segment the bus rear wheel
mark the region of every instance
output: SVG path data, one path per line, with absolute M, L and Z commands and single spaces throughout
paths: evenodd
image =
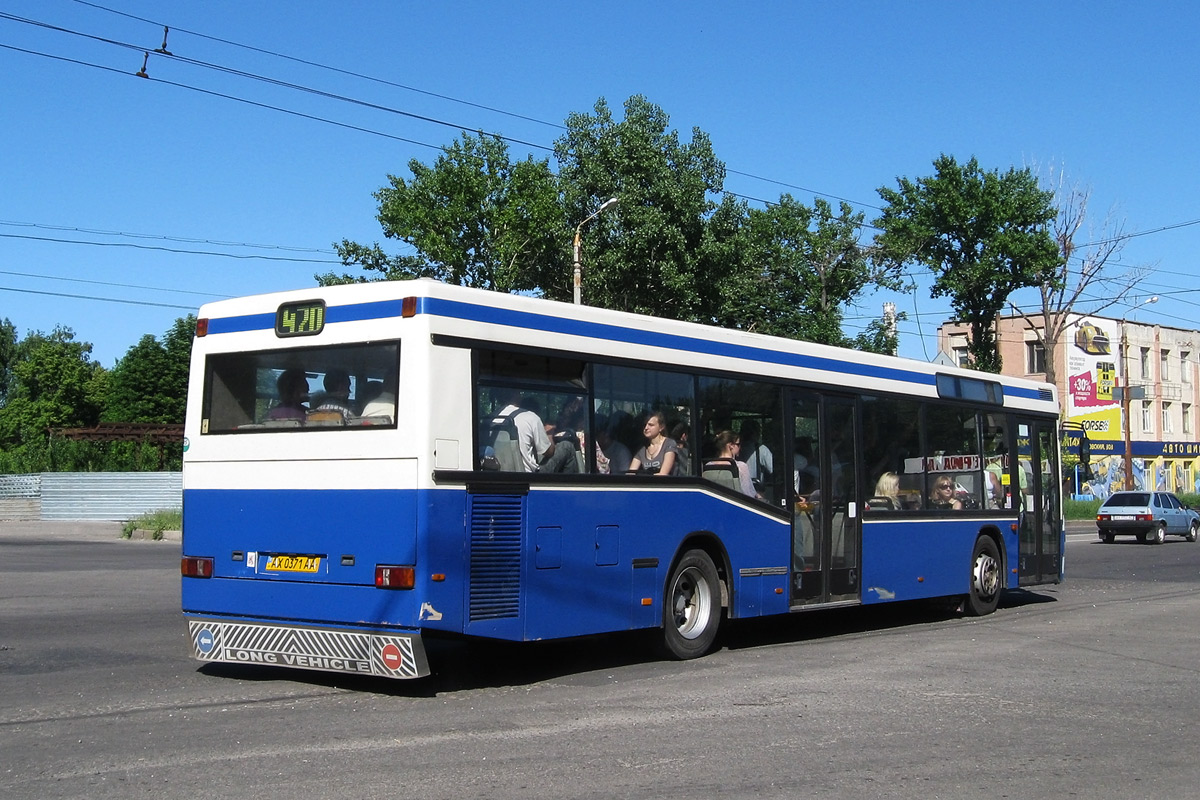
M 667 585 L 663 615 L 663 644 L 668 655 L 683 660 L 702 656 L 710 650 L 717 635 L 721 612 L 719 577 L 712 559 L 703 550 L 689 550 L 678 560 Z
M 970 589 L 963 607 L 969 616 L 983 616 L 991 613 L 997 608 L 1002 586 L 1002 575 L 999 551 L 994 540 L 987 536 L 981 536 L 976 541 L 971 562 Z

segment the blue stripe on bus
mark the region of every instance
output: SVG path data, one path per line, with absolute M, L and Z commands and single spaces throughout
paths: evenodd
M 402 300 L 397 299 L 326 307 L 325 323 L 350 322 L 401 316 Z M 233 333 L 257 330 L 274 329 L 276 314 L 272 312 L 210 319 L 208 333 L 213 334 Z
M 851 363 L 824 357 L 781 352 L 759 347 L 726 343 L 680 335 L 641 330 L 603 323 L 587 322 L 540 314 L 481 306 L 455 301 L 423 297 L 418 306 L 418 312 L 460 319 L 612 341 L 681 350 L 709 355 L 744 359 L 787 366 L 853 374 L 868 377 L 901 381 L 932 386 L 936 380 L 933 376 L 896 368 Z
M 276 313 L 272 313 L 246 315 L 231 317 L 213 318 L 209 320 L 208 335 L 219 334 L 245 332 L 249 331 L 274 328 Z
M 336 306 L 329 306 L 326 310 L 326 323 L 357 321 L 401 316 L 402 304 L 402 299 L 397 299 Z
M 776 351 L 760 347 L 719 342 L 688 336 L 647 331 L 610 324 L 581 321 L 543 314 L 499 308 L 437 298 L 424 297 L 417 300 L 417 312 L 456 319 L 633 344 L 666 348 L 717 356 L 751 360 L 759 362 L 931 386 L 935 384 L 935 375 L 891 367 L 863 364 L 844 360 Z M 326 323 L 370 320 L 401 316 L 402 299 L 389 300 L 327 307 Z M 274 328 L 276 314 L 268 313 L 211 319 L 209 325 L 209 334 L 229 333 Z M 1003 385 L 1003 392 L 1009 396 L 1035 400 L 1043 399 L 1038 389 Z

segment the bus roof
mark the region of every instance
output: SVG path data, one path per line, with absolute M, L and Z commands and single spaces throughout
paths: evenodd
M 1058 411 L 1056 391 L 1051 385 L 1023 379 L 767 335 L 524 296 L 449 285 L 432 279 L 361 283 L 278 292 L 207 303 L 200 308 L 199 317 L 208 321 L 206 350 L 242 349 L 233 339 L 218 343 L 226 334 L 274 331 L 278 307 L 288 303 L 323 301 L 325 326 L 363 325 L 371 337 L 395 335 L 408 297 L 412 316 L 424 319 L 432 335 L 546 349 L 548 333 L 553 335 L 553 349 L 582 354 L 713 369 L 762 376 L 938 397 L 938 380 L 1002 385 L 1005 406 L 1054 413 Z M 296 346 L 295 339 L 277 339 L 277 347 Z M 305 344 L 320 344 L 311 338 Z

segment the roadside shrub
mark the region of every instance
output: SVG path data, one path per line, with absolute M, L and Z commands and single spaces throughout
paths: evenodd
M 182 511 L 177 510 L 161 510 L 144 514 L 125 523 L 122 528 L 122 536 L 129 539 L 135 530 L 148 530 L 153 532 L 153 539 L 163 539 L 163 532 L 167 530 L 182 530 Z

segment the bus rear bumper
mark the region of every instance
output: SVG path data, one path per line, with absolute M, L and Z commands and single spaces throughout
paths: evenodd
M 419 678 L 430 674 L 423 643 L 418 634 L 307 627 L 268 623 L 198 619 L 189 619 L 188 624 L 193 658 L 206 662 L 265 665 L 402 679 Z

